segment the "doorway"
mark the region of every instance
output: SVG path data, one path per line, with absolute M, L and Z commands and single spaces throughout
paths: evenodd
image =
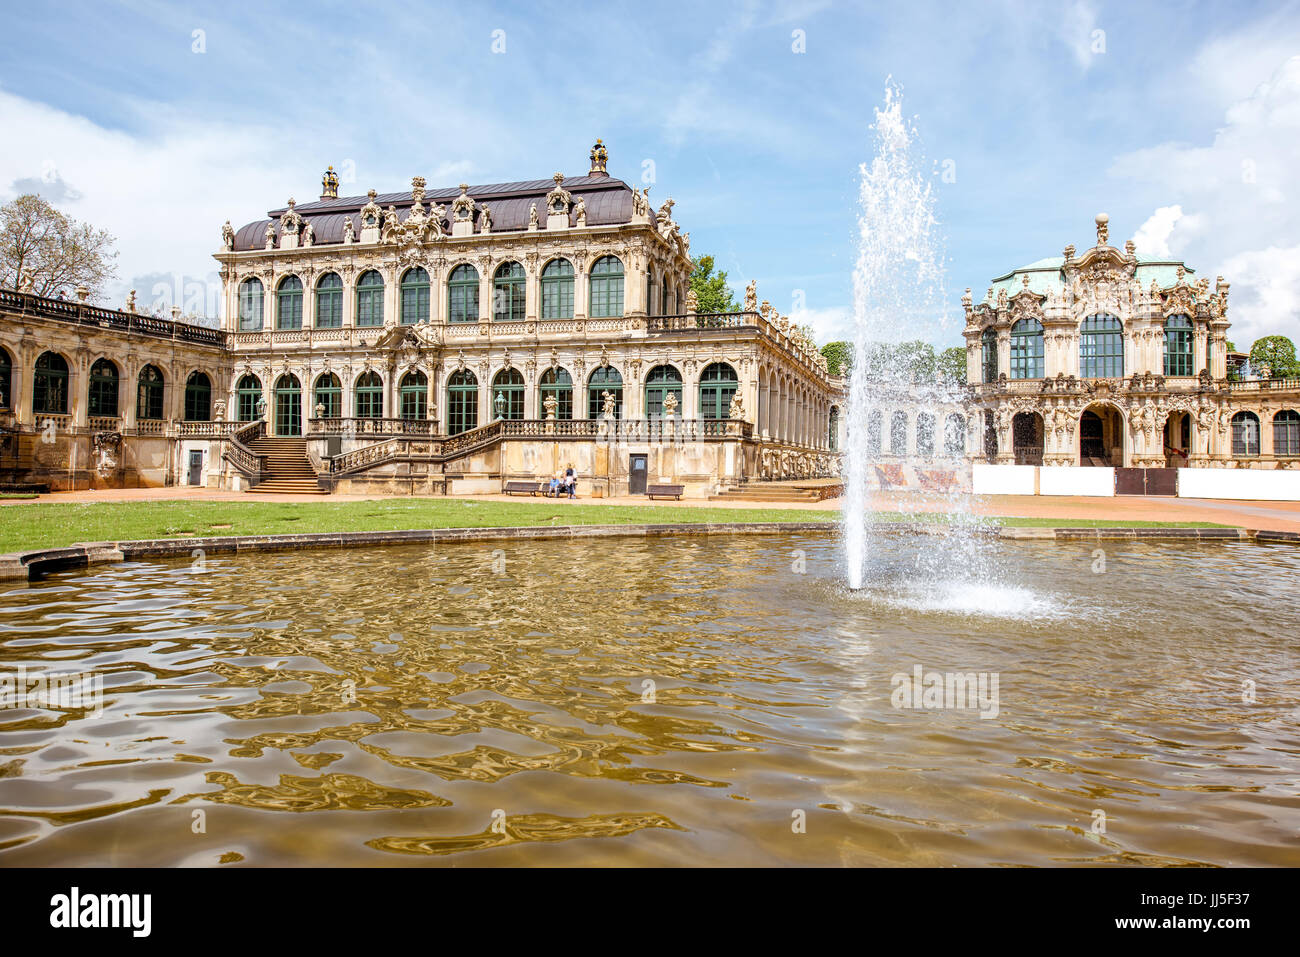
M 200 450 L 190 450 L 189 455 L 187 484 L 190 486 L 198 486 L 202 484 L 203 459 L 203 452 Z
M 644 494 L 647 488 L 648 458 L 647 454 L 631 454 L 629 468 L 629 494 Z

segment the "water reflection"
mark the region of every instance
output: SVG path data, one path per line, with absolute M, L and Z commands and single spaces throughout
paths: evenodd
M 915 538 L 883 537 L 875 592 L 846 592 L 833 539 L 811 536 L 523 543 L 493 547 L 471 544 L 213 558 L 203 566 L 142 562 L 67 573 L 0 592 L 0 664 L 103 675 L 105 715 L 41 706 L 0 710 L 0 864 L 626 864 L 1298 864 L 1296 647 L 1298 554 L 1285 548 L 1114 545 L 1102 574 L 1092 573 L 1092 544 L 992 543 L 1001 580 L 915 580 Z M 893 675 L 923 671 L 999 674 L 997 718 L 958 708 L 899 710 L 891 702 Z

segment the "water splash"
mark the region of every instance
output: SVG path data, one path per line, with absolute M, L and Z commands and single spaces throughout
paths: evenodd
M 932 177 L 923 169 L 915 126 L 903 115 L 900 89 L 887 83 L 883 106 L 874 112 L 875 158 L 861 167 L 858 255 L 854 275 L 855 330 L 847 425 L 844 535 L 848 587 L 860 590 L 866 581 L 874 527 L 870 498 L 873 477 L 886 481 L 909 463 L 929 473 L 937 464 L 965 474 L 966 421 L 958 415 L 961 387 L 955 382 L 942 380 L 910 344 L 917 342 L 944 342 L 952 338 L 946 319 L 942 244 L 938 235 Z M 959 494 L 953 484 L 947 492 L 940 486 L 921 491 L 909 507 L 943 513 L 955 529 L 974 522 L 969 508 L 951 500 Z M 936 566 L 923 570 L 939 574 L 941 565 L 975 559 L 980 550 L 971 535 L 944 536 L 920 563 Z

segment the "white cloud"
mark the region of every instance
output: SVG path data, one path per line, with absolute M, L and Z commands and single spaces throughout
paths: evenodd
M 1300 167 L 1300 56 L 1291 56 L 1247 97 L 1230 105 L 1208 145 L 1165 143 L 1117 157 L 1109 173 L 1143 184 L 1146 192 L 1167 200 L 1143 225 L 1134 241 L 1148 255 L 1170 254 L 1186 260 L 1203 276 L 1223 275 L 1233 288 L 1229 316 L 1235 326 L 1229 333 L 1240 346 L 1268 334 L 1296 335 L 1300 284 L 1300 270 L 1284 260 L 1296 240 L 1297 204 L 1295 171 Z
M 821 346 L 831 341 L 852 340 L 854 335 L 853 318 L 850 309 L 846 307 L 828 307 L 817 309 L 803 309 L 792 312 L 789 317 L 792 323 L 812 326 L 815 340 Z
M 1097 29 L 1097 21 L 1096 12 L 1092 5 L 1084 0 L 1077 0 L 1068 5 L 1062 13 L 1058 22 L 1060 39 L 1069 47 L 1080 67 L 1086 70 L 1093 65 L 1098 54 L 1094 48 L 1096 41 L 1093 35 Z

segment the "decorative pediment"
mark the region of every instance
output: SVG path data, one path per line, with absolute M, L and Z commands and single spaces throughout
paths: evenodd
M 552 176 L 555 183 L 554 188 L 548 192 L 546 199 L 546 207 L 549 215 L 568 215 L 571 198 L 571 194 L 561 186 L 565 175 L 559 171 Z
M 377 194 L 376 190 L 370 189 L 368 192 L 368 201 L 366 205 L 362 207 L 359 214 L 361 223 L 363 228 L 378 227 L 382 213 L 381 208 L 374 202 Z
M 472 222 L 477 203 L 467 194 L 468 184 L 463 183 L 458 185 L 462 193 L 455 198 L 451 205 L 453 222 Z

